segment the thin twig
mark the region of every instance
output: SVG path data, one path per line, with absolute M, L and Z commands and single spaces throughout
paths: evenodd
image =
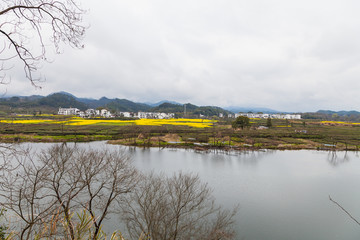
M 360 222 L 356 219 L 345 209 L 337 202 L 331 198 L 330 194 L 329 196 L 329 200 L 335 204 L 343 211 L 354 221 L 359 225 L 360 225 Z

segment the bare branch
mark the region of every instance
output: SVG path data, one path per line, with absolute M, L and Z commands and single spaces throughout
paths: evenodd
M 0 11 L 0 35 L 4 40 L 4 49 L 1 53 L 12 57 L 15 56 L 21 61 L 24 67 L 25 76 L 29 79 L 34 86 L 37 86 L 36 82 L 41 80 L 33 75 L 38 69 L 42 61 L 47 61 L 46 52 L 48 47 L 44 41 L 50 41 L 55 48 L 57 53 L 60 53 L 59 49 L 61 42 L 68 44 L 73 47 L 78 48 L 84 47 L 81 43 L 85 32 L 86 27 L 81 24 L 84 11 L 79 7 L 75 1 L 71 0 L 36 0 L 32 1 L 24 0 L 2 0 L 6 6 Z M 35 51 L 30 47 L 35 44 L 40 47 L 40 51 Z M 32 38 L 33 35 L 37 36 L 37 41 Z M 0 69 L 2 72 L 5 69 Z M 1 77 L 5 78 L 3 74 Z
M 116 205 L 124 195 L 132 191 L 138 181 L 138 173 L 131 164 L 129 157 L 120 152 L 98 151 L 60 145 L 56 145 L 37 154 L 28 150 L 25 154 L 15 154 L 11 162 L 16 162 L 17 168 L 3 168 L 0 183 L 0 197 L 5 200 L 0 202 L 0 206 L 6 208 L 19 219 L 16 224 L 21 239 L 34 239 L 34 234 L 40 231 L 42 226 L 51 222 L 54 216 L 62 214 L 64 231 L 72 239 L 76 239 L 76 223 L 73 214 L 81 209 L 85 210 L 91 219 L 92 225 L 92 239 L 102 234 L 101 227 L 103 221 L 111 212 L 119 211 Z
M 143 233 L 147 234 L 152 239 L 233 239 L 234 233 L 232 228 L 233 220 L 236 210 L 230 212 L 222 210 L 220 207 L 216 206 L 210 190 L 206 184 L 201 183 L 199 177 L 195 175 L 180 173 L 171 177 L 167 177 L 163 175 L 152 174 L 144 176 L 132 194 L 130 199 L 126 199 L 123 203 L 123 214 L 122 216 L 126 223 L 131 238 L 135 238 Z
M 354 221 L 359 225 L 360 225 L 360 222 L 356 219 L 344 208 L 337 202 L 331 198 L 330 194 L 329 196 L 329 200 L 335 204 L 344 212 Z

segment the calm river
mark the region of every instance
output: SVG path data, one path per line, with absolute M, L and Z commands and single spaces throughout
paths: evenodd
M 197 173 L 211 187 L 218 203 L 228 208 L 239 204 L 240 208 L 236 217 L 236 223 L 237 239 L 254 240 L 302 240 L 306 239 L 321 240 L 337 239 L 351 240 L 360 238 L 360 227 L 338 207 L 329 200 L 329 195 L 338 202 L 356 218 L 360 221 L 360 192 L 358 188 L 360 181 L 360 158 L 357 152 L 337 152 L 336 154 L 322 151 L 265 151 L 227 154 L 221 153 L 197 153 L 192 150 L 178 149 L 154 149 L 131 148 L 107 145 L 103 142 L 81 143 L 94 149 L 106 147 L 113 149 L 123 148 L 131 154 L 135 165 L 141 171 L 149 171 L 162 172 L 169 174 L 180 171 Z M 50 144 L 29 144 L 34 148 L 42 148 Z

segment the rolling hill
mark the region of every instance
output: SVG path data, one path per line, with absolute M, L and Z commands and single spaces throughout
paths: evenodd
M 183 116 L 184 112 L 184 105 L 176 103 L 176 102 L 162 101 L 152 106 L 144 103 L 138 103 L 125 99 L 111 99 L 104 97 L 97 100 L 92 98 L 79 98 L 67 92 L 57 92 L 59 93 L 54 93 L 47 96 L 17 96 L 6 98 L 0 98 L 0 110 L 5 113 L 13 112 L 22 113 L 42 112 L 43 113 L 57 113 L 59 107 L 71 107 L 78 108 L 81 110 L 85 110 L 89 108 L 106 108 L 114 112 L 137 112 L 141 111 L 146 112 L 156 112 L 175 113 L 179 116 Z M 211 106 L 197 106 L 187 102 L 186 109 L 187 116 L 192 115 L 217 116 L 221 113 L 226 114 L 230 113 L 230 112 L 219 107 Z

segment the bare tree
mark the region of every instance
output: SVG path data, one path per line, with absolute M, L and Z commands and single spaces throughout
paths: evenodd
M 49 238 L 52 233 L 58 238 L 71 239 L 78 239 L 78 221 L 74 216 L 74 212 L 80 213 L 81 218 L 87 221 L 87 239 L 100 239 L 103 235 L 101 228 L 105 218 L 112 212 L 120 213 L 132 239 L 144 238 L 155 239 L 231 239 L 235 235 L 232 228 L 233 220 L 236 210 L 230 211 L 223 210 L 216 205 L 210 189 L 206 184 L 201 183 L 198 176 L 180 173 L 170 177 L 152 174 L 148 175 L 140 175 L 131 164 L 129 158 L 119 151 L 96 150 L 63 145 L 54 146 L 37 154 L 27 150 L 23 155 L 17 153 L 12 161 L 13 167 L 2 168 L 2 173 L 0 181 L 0 206 L 9 210 L 9 214 L 15 216 L 12 221 L 19 239 L 33 239 L 40 235 Z M 57 231 L 49 231 L 43 226 L 56 226 Z
M 0 49 L 1 59 L 1 71 L 5 70 L 3 62 L 12 58 L 16 58 L 22 62 L 26 76 L 36 87 L 36 82 L 41 78 L 35 77 L 33 73 L 39 68 L 41 61 L 47 60 L 46 54 L 46 50 L 49 46 L 48 41 L 55 47 L 57 53 L 60 53 L 59 43 L 64 42 L 75 48 L 83 48 L 81 43 L 86 27 L 81 24 L 84 12 L 74 0 L 0 0 L 0 34 L 2 41 Z M 1 73 L 0 78 L 3 82 L 6 76 Z M 33 46 L 37 46 L 39 50 L 34 50 Z
M 76 199 L 79 205 L 88 211 L 93 220 L 94 228 L 94 238 L 98 235 L 102 224 L 107 215 L 110 213 L 119 211 L 119 204 L 122 196 L 132 191 L 138 182 L 139 180 L 137 172 L 131 164 L 131 160 L 124 152 L 118 151 L 85 151 L 83 150 L 78 153 L 78 158 L 76 162 L 77 166 L 77 173 L 81 178 L 81 182 L 84 182 L 85 188 L 80 197 Z M 89 164 L 89 159 L 91 159 L 91 164 Z
M 127 229 L 132 239 L 144 233 L 151 239 L 230 239 L 234 237 L 234 232 L 232 228 L 233 220 L 236 210 L 230 211 L 226 211 L 216 206 L 209 187 L 201 182 L 198 176 L 180 173 L 171 177 L 167 177 L 163 175 L 152 174 L 144 176 L 135 191 L 131 194 L 131 198 L 124 200 L 123 217 L 127 225 Z
M 12 218 L 13 227 L 16 224 L 16 230 L 19 234 L 19 239 L 31 239 L 34 232 L 38 231 L 38 224 L 53 214 L 54 202 L 44 190 L 44 177 L 47 176 L 46 166 L 42 165 L 38 165 L 29 152 L 27 151 L 22 154 L 18 152 L 13 156 L 12 161 L 6 161 L 5 166 L 2 170 L 0 189 L 1 199 L 2 197 L 1 207 L 11 211 L 11 215 L 16 216 Z
M 97 239 L 102 234 L 101 227 L 103 221 L 107 215 L 118 208 L 115 204 L 119 202 L 121 197 L 132 190 L 138 181 L 137 171 L 132 166 L 128 158 L 120 152 L 110 152 L 106 150 L 99 151 L 61 145 L 57 145 L 35 156 L 30 152 L 22 157 L 17 157 L 18 167 L 12 171 L 5 171 L 0 188 L 1 197 L 6 201 L 1 202 L 2 207 L 10 210 L 19 220 L 17 225 L 20 239 L 33 239 L 36 233 L 40 232 L 45 223 L 52 222 L 54 217 L 61 215 L 63 224 L 58 226 L 64 229 L 63 234 L 71 239 L 77 239 L 75 219 L 72 214 L 80 209 L 84 209 L 92 220 L 91 239 Z

